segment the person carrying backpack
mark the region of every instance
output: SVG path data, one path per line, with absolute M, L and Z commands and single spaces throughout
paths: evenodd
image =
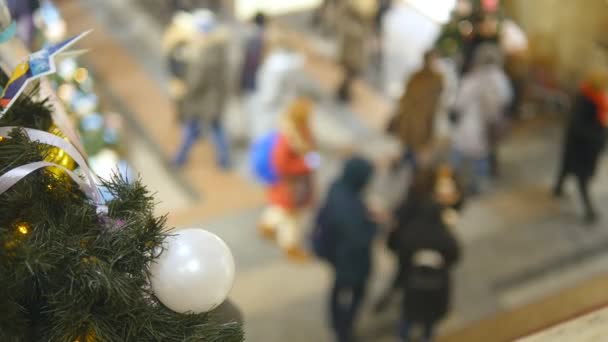
M 448 226 L 450 209 L 444 209 L 433 201 L 427 201 L 421 210 L 421 215 L 402 236 L 399 253 L 400 265 L 405 268 L 403 281 L 404 291 L 404 297 L 400 330 L 402 341 L 412 341 L 417 334 L 420 341 L 432 341 L 436 324 L 445 317 L 450 308 L 451 276 L 451 270 L 460 259 L 460 246 Z M 418 328 L 422 328 L 422 336 L 413 332 Z
M 363 191 L 372 176 L 373 168 L 369 162 L 361 158 L 356 157 L 347 161 L 342 175 L 331 187 L 327 198 L 322 210 L 322 221 L 325 236 L 324 241 L 331 241 L 334 246 L 327 246 L 325 258 L 329 263 L 335 274 L 334 283 L 330 296 L 330 315 L 332 327 L 339 342 L 353 341 L 353 330 L 354 322 L 364 297 L 366 286 L 371 270 L 372 263 L 371 254 L 372 242 L 377 230 L 376 224 L 373 220 L 363 200 Z
M 402 292 L 410 261 L 398 259 L 403 239 L 408 230 L 420 221 L 421 215 L 425 215 L 425 209 L 429 202 L 435 202 L 446 210 L 452 210 L 452 219 L 459 219 L 458 213 L 463 209 L 465 200 L 463 196 L 462 189 L 458 176 L 448 164 L 441 163 L 436 166 L 431 166 L 417 169 L 413 176 L 412 182 L 409 189 L 393 213 L 393 226 L 387 237 L 386 244 L 391 253 L 400 261 L 395 270 L 389 287 L 383 292 L 375 306 L 375 311 L 379 313 L 385 310 L 393 301 L 395 295 Z
M 308 254 L 301 245 L 301 215 L 312 203 L 314 196 L 313 178 L 315 169 L 319 166 L 320 160 L 319 156 L 315 149 L 312 133 L 309 126 L 309 122 L 312 109 L 312 102 L 306 98 L 298 98 L 291 105 L 283 117 L 278 131 L 275 136 L 264 137 L 260 144 L 260 152 L 257 157 L 253 157 L 254 169 L 258 178 L 267 184 L 269 205 L 263 213 L 258 227 L 260 235 L 269 239 L 276 239 L 279 245 L 291 260 L 299 262 L 308 260 Z

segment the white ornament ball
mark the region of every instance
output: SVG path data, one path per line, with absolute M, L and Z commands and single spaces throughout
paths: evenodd
M 174 311 L 182 313 L 190 312 L 201 313 L 211 311 L 225 301 L 233 285 L 235 274 L 235 265 L 233 256 L 228 246 L 218 236 L 205 230 L 193 228 L 180 230 L 165 240 L 165 248 L 159 257 L 151 266 L 151 286 L 157 298 L 166 306 Z

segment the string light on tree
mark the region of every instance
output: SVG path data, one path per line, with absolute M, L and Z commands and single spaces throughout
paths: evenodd
M 6 250 L 10 250 L 14 249 L 17 245 L 17 242 L 14 240 L 9 240 L 11 241 L 6 241 L 4 244 L 4 246 Z
M 74 74 L 74 78 L 77 83 L 82 84 L 87 81 L 88 75 L 88 70 L 84 68 L 78 68 Z
M 22 235 L 27 235 L 30 231 L 30 225 L 24 222 L 21 222 L 16 225 L 17 232 L 21 234 Z

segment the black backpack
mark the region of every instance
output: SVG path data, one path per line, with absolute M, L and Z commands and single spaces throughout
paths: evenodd
M 406 287 L 408 290 L 425 293 L 440 291 L 447 286 L 447 279 L 446 274 L 447 270 L 444 257 L 437 251 L 432 249 L 420 248 L 412 255 L 411 268 L 407 281 Z M 426 261 L 417 261 L 416 258 L 421 259 L 425 257 Z M 419 257 L 422 253 L 426 253 L 426 256 Z
M 314 225 L 310 239 L 312 249 L 314 254 L 319 258 L 326 261 L 331 262 L 333 259 L 335 252 L 336 239 L 335 234 L 329 222 L 327 205 L 319 209 L 319 210 L 315 219 Z

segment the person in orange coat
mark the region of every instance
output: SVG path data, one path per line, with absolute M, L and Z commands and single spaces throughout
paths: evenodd
M 300 218 L 303 211 L 312 203 L 314 190 L 313 181 L 313 172 L 319 164 L 318 154 L 314 150 L 314 144 L 309 125 L 309 119 L 312 107 L 311 102 L 303 97 L 294 101 L 284 115 L 281 122 L 278 139 L 273 149 L 271 160 L 274 169 L 278 177 L 278 181 L 269 187 L 268 192 L 269 207 L 263 213 L 259 227 L 260 233 L 264 237 L 273 239 L 276 237 L 279 245 L 285 252 L 288 257 L 296 261 L 304 261 L 309 257 L 300 244 L 301 228 Z

